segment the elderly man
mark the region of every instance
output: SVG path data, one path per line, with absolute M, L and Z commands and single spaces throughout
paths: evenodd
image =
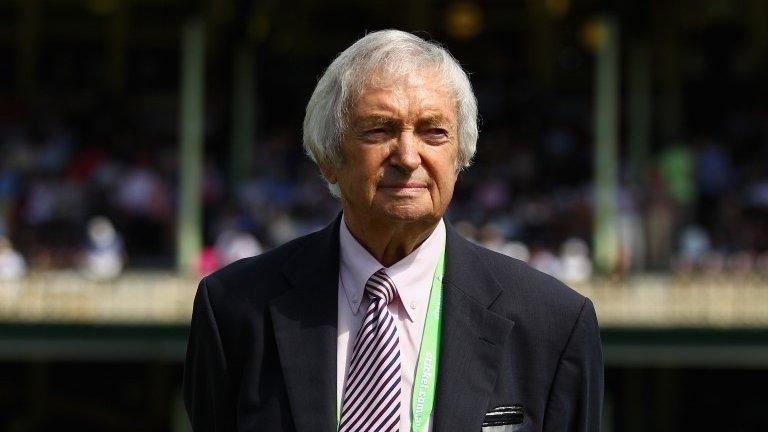
M 561 431 L 599 431 L 603 384 L 603 367 L 599 331 L 592 302 L 554 279 L 508 257 L 486 250 L 460 237 L 442 218 L 449 204 L 459 172 L 471 162 L 477 138 L 476 103 L 467 75 L 444 48 L 401 31 L 380 31 L 365 36 L 341 53 L 322 76 L 309 102 L 304 123 L 304 146 L 344 209 L 341 215 L 326 228 L 258 256 L 235 263 L 201 280 L 195 301 L 184 378 L 185 403 L 195 431 Z

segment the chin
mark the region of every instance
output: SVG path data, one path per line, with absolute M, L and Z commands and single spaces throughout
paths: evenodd
M 428 209 L 421 206 L 410 204 L 393 204 L 385 207 L 383 210 L 384 215 L 389 219 L 405 222 L 427 221 L 435 219 L 439 219 L 439 217 L 435 217 L 431 208 Z

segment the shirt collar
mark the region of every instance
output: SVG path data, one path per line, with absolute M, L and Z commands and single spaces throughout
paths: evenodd
M 407 256 L 386 269 L 387 273 L 394 282 L 408 318 L 413 321 L 414 315 L 426 312 L 432 280 L 440 255 L 444 248 L 446 234 L 444 221 L 441 219 L 436 227 L 426 240 Z M 383 267 L 350 233 L 343 214 L 339 232 L 340 237 L 341 281 L 350 308 L 355 316 L 358 312 L 362 299 L 366 282 L 377 271 Z

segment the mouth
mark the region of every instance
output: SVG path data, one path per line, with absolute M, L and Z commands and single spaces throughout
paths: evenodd
M 400 183 L 387 183 L 379 185 L 379 189 L 384 192 L 394 194 L 401 194 L 405 195 L 418 193 L 427 189 L 427 184 L 420 182 L 404 182 Z
M 387 183 L 379 185 L 379 188 L 384 189 L 423 189 L 427 188 L 426 183 L 418 182 L 399 182 L 397 183 Z

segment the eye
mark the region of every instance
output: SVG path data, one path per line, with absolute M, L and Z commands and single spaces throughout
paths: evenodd
M 441 128 L 427 128 L 422 134 L 427 141 L 436 142 L 440 142 L 448 138 L 448 130 Z
M 383 141 L 389 138 L 390 134 L 389 130 L 383 127 L 379 127 L 375 128 L 364 130 L 362 136 L 365 141 L 372 142 L 378 142 Z

